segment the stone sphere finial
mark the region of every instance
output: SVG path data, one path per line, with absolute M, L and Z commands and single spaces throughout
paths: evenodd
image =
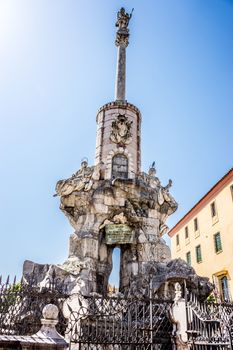
M 53 304 L 47 304 L 43 309 L 42 314 L 44 319 L 47 320 L 57 320 L 59 311 L 57 306 Z

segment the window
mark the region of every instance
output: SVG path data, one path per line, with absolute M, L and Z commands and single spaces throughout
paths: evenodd
M 113 179 L 118 178 L 122 178 L 127 179 L 128 177 L 128 160 L 126 156 L 121 154 L 118 154 L 114 156 L 112 160 L 112 177 Z
M 179 234 L 177 234 L 176 237 L 176 245 L 179 246 Z
M 215 252 L 217 253 L 222 251 L 222 247 L 221 240 L 220 232 L 219 232 L 214 235 L 214 236 Z
M 217 213 L 216 211 L 216 207 L 215 202 L 212 202 L 210 206 L 211 208 L 211 213 L 212 217 L 215 217 Z
M 221 290 L 221 292 L 222 300 L 228 302 L 226 301 L 230 301 L 230 299 L 228 285 L 228 279 L 226 275 L 219 278 L 219 279 Z
M 191 265 L 191 252 L 187 252 L 186 255 L 186 260 L 189 265 Z
M 196 217 L 194 220 L 194 231 L 197 231 L 198 229 L 198 221 Z
M 185 230 L 185 239 L 188 239 L 189 237 L 188 225 L 187 227 L 186 225 Z
M 198 263 L 202 262 L 201 247 L 199 244 L 197 247 L 196 245 L 196 259 L 197 263 Z

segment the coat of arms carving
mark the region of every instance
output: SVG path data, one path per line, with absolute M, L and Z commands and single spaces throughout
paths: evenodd
M 131 128 L 133 122 L 128 120 L 128 119 L 125 115 L 121 115 L 119 114 L 116 119 L 112 122 L 112 130 L 110 136 L 111 141 L 118 144 L 122 145 L 126 145 L 130 143 L 132 139 Z

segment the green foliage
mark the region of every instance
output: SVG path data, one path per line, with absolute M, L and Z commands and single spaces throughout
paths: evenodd
M 213 292 L 207 297 L 206 301 L 209 303 L 217 303 L 217 300 L 215 295 Z
M 10 306 L 14 305 L 20 292 L 22 288 L 22 286 L 20 282 L 11 285 L 6 289 L 4 291 L 0 296 L 0 311 L 3 312 L 7 312 Z

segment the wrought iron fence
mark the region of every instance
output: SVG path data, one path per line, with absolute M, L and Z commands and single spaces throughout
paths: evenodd
M 16 279 L 11 283 L 8 277 L 5 283 L 0 279 L 0 334 L 9 335 L 30 335 L 36 333 L 40 328 L 43 307 L 50 302 L 57 305 L 60 311 L 59 320 L 57 327 L 58 332 L 68 337 L 71 345 L 75 344 L 76 350 L 101 350 L 105 349 L 118 350 L 169 350 L 175 348 L 175 342 L 172 322 L 170 318 L 173 301 L 161 300 L 151 290 L 148 297 L 137 297 L 109 296 L 105 297 L 98 295 L 89 296 L 73 295 L 69 297 L 64 290 L 64 286 L 54 272 L 43 288 L 38 288 L 38 283 L 33 277 L 29 280 L 16 283 Z M 188 343 L 191 350 L 220 350 L 233 349 L 233 304 L 200 302 L 195 294 L 190 293 L 186 295 L 187 325 Z M 68 310 L 69 320 L 65 319 L 61 310 L 63 306 Z
M 5 283 L 0 276 L 0 334 L 9 335 L 30 335 L 35 333 L 40 329 L 41 325 L 42 311 L 44 306 L 49 303 L 55 304 L 61 310 L 62 304 L 67 296 L 65 292 L 61 288 L 60 280 L 56 276 L 54 271 L 51 277 L 47 279 L 45 287 L 39 290 L 36 279 L 33 275 L 30 280 L 27 280 L 27 283 L 23 280 L 17 283 L 15 278 L 12 283 L 8 277 Z M 65 333 L 67 322 L 61 311 L 59 311 L 59 322 L 57 328 L 61 335 Z
M 195 350 L 224 349 L 233 349 L 233 304 L 227 303 L 221 303 L 221 304 L 205 302 L 200 302 L 195 294 L 189 293 L 187 301 L 187 327 L 188 339 L 191 349 Z
M 69 300 L 67 300 L 67 307 L 70 312 L 70 319 L 67 331 L 71 344 L 78 344 L 78 349 L 87 350 L 109 349 L 113 350 L 117 349 L 144 350 L 174 349 L 172 338 L 172 324 L 170 320 L 170 314 L 172 302 L 147 298 L 142 298 L 100 297 L 102 296 L 81 297 L 77 295 L 75 305 L 69 306 Z M 72 296 L 73 301 L 75 296 Z

